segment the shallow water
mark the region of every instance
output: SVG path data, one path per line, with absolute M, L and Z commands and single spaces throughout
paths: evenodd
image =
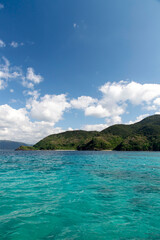
M 61 239 L 66 240 L 77 239 L 92 240 L 102 239 L 106 240 L 115 239 L 160 239 L 160 152 L 154 152 L 60 152 L 46 151 L 28 152 L 0 151 L 0 240 L 56 240 Z

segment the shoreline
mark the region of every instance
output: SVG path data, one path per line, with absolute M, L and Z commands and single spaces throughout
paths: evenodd
M 113 150 L 69 150 L 71 149 L 66 150 L 62 150 L 62 149 L 59 150 L 55 149 L 57 150 L 53 150 L 43 149 L 44 150 L 36 149 L 15 149 L 15 151 L 46 151 L 61 152 L 69 151 L 73 152 L 77 151 L 78 152 L 85 152 L 89 151 L 96 152 L 101 152 L 99 151 L 104 152 L 102 151 L 106 152 L 115 151 Z

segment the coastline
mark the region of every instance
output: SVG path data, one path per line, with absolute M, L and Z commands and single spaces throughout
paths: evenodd
M 105 152 L 115 151 L 113 150 L 78 150 L 74 149 L 76 150 L 70 149 L 66 149 L 68 150 L 64 149 L 65 150 L 62 149 L 50 150 L 52 149 L 40 149 L 42 150 L 38 149 L 21 149 L 17 148 L 19 149 L 15 149 L 15 151 L 47 151 L 62 152 L 69 151 L 76 152 L 74 151 L 81 152 L 91 151 L 95 152 L 102 151 L 100 152 L 107 151 Z

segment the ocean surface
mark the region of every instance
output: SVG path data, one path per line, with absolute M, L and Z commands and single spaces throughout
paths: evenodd
M 160 239 L 160 152 L 66 152 L 42 151 L 28 152 L 0 151 L 0 240 L 56 240 L 60 239 L 67 240 L 96 240 L 101 239 L 108 240 L 149 239 Z

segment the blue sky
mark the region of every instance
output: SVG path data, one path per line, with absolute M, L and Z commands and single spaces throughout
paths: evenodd
M 160 26 L 160 0 L 68 0 L 44 0 L 6 0 L 0 2 L 0 20 L 1 24 L 0 31 L 0 139 L 18 140 L 30 143 L 34 143 L 40 139 L 50 134 L 73 129 L 100 130 L 110 125 L 118 123 L 129 123 L 137 121 L 146 116 L 160 112 Z

